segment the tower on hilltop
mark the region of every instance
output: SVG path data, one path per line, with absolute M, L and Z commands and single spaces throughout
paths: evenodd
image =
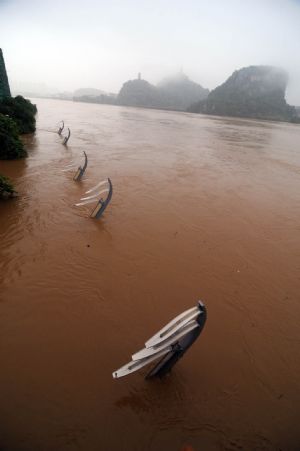
M 10 97 L 11 95 L 8 79 L 6 71 L 5 64 L 3 56 L 2 50 L 0 47 L 0 99 L 6 97 Z

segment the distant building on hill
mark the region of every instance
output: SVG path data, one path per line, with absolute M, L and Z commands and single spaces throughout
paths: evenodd
M 10 97 L 11 95 L 8 79 L 6 71 L 5 64 L 3 56 L 2 49 L 0 49 L 0 99 L 6 97 Z

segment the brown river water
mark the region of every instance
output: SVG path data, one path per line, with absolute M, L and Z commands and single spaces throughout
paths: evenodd
M 12 178 L 21 197 L 0 204 L 0 451 L 193 450 L 300 450 L 300 302 L 300 126 L 289 124 L 90 104 L 38 99 L 37 133 L 24 139 L 30 154 L 26 161 L 0 162 L 0 172 Z M 112 379 L 112 372 L 130 360 L 132 354 L 144 346 L 144 342 L 174 316 L 195 305 L 199 298 L 207 305 L 208 319 L 200 337 L 164 380 L 144 380 L 147 368 L 119 380 Z M 100 221 L 88 217 L 93 206 L 73 207 L 86 190 L 108 176 L 115 187 L 112 200 Z M 90 160 L 84 179 L 79 184 L 72 180 L 73 172 L 61 172 L 68 163 L 81 162 L 84 149 Z M 56 132 L 61 118 L 73 133 L 66 148 Z

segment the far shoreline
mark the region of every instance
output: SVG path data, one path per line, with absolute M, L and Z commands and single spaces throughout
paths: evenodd
M 228 116 L 216 115 L 200 113 L 195 113 L 187 111 L 179 110 L 175 110 L 163 108 L 159 108 L 139 106 L 120 105 L 116 104 L 103 103 L 82 101 L 75 101 L 72 99 L 63 99 L 51 97 L 33 96 L 28 96 L 26 97 L 33 101 L 42 100 L 52 100 L 57 101 L 78 103 L 90 105 L 94 105 L 110 107 L 128 108 L 132 109 L 145 110 L 174 113 L 187 115 L 189 116 L 207 118 L 232 120 L 232 119 L 249 121 L 254 122 L 254 121 L 259 122 L 278 124 L 288 124 L 298 126 L 300 125 L 300 123 L 293 122 L 280 120 L 259 118 L 240 116 Z

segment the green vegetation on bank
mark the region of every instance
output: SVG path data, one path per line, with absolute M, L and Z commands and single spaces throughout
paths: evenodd
M 2 49 L 0 49 L 0 159 L 12 160 L 27 157 L 27 152 L 19 136 L 21 134 L 31 133 L 35 132 L 36 126 L 35 114 L 37 113 L 37 108 L 28 100 L 21 96 L 11 97 L 11 93 L 3 56 Z M 4 199 L 16 196 L 13 186 L 9 179 L 0 174 L 0 199 Z
M 0 174 L 0 198 L 4 197 L 7 192 L 8 196 L 13 195 L 15 192 L 12 182 L 6 177 Z
M 27 152 L 23 145 L 23 144 L 19 137 L 18 128 L 16 124 L 13 119 L 2 114 L 0 114 L 0 159 L 6 159 L 10 160 L 14 159 L 23 158 L 27 156 Z
M 30 101 L 19 95 L 14 98 L 12 97 L 6 97 L 0 100 L 0 113 L 8 116 L 15 121 L 18 129 L 19 134 L 33 133 L 36 128 L 36 124 L 35 115 L 37 111 L 36 105 L 32 104 Z
M 35 132 L 35 123 L 36 125 L 35 115 L 37 111 L 36 106 L 26 99 L 21 96 L 14 97 L 16 98 L 8 97 L 2 98 L 0 101 L 0 159 L 17 159 L 27 157 L 27 152 L 23 145 L 23 144 L 19 137 L 20 134 L 31 133 Z
M 19 136 L 21 134 L 35 132 L 35 115 L 37 111 L 36 106 L 21 96 L 14 97 L 16 98 L 8 97 L 0 98 L 0 159 L 12 160 L 27 157 L 27 152 Z M 8 199 L 17 195 L 12 184 L 9 179 L 0 174 L 0 199 Z

